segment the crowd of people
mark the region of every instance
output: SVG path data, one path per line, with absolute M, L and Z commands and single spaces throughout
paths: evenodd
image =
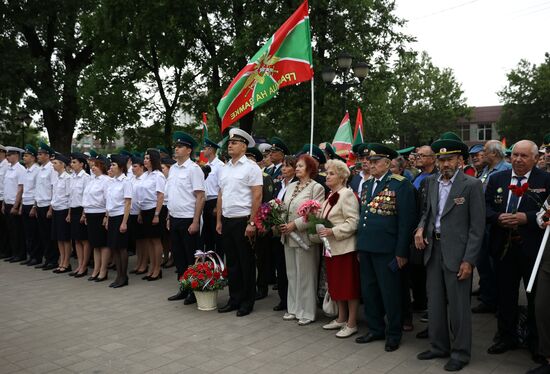
M 493 345 L 488 348 L 488 354 L 500 354 L 524 345 L 540 365 L 528 373 L 550 373 L 550 319 L 546 312 L 550 298 L 550 251 L 547 244 L 533 292 L 527 293 L 526 324 L 518 327 L 520 283 L 527 286 L 550 213 L 550 134 L 545 137 L 540 148 L 530 140 L 519 140 L 509 151 L 496 139 L 469 147 L 454 133 L 444 133 L 434 143 L 397 151 L 381 143 L 363 143 L 353 147 L 354 162 L 341 157 L 327 142 L 319 146 L 307 144 L 294 154 L 280 137 L 258 145 L 253 137 L 241 129 L 231 129 L 226 144 L 220 145 L 206 138 L 200 146 L 207 161 L 203 166 L 195 160 L 198 143 L 191 135 L 175 131 L 173 152 L 158 146 L 142 153 L 122 151 L 107 157 L 96 152 L 62 154 L 43 143 L 23 148 L 0 146 L 0 256 L 6 261 L 97 282 L 106 281 L 112 268 L 117 273 L 109 288 L 129 286 L 129 274 L 143 275 L 144 282 L 162 279 L 162 269 L 175 265 L 178 280 L 194 261 L 195 250 L 214 251 L 227 262 L 229 299 L 217 312 L 245 316 L 252 312 L 256 301 L 266 298 L 271 285 L 280 298 L 273 310 L 282 312 L 282 319 L 303 326 L 314 322 L 327 295 L 338 305 L 337 317 L 321 328 L 336 331 L 337 338 L 348 338 L 358 332 L 358 312 L 362 302 L 368 331 L 354 340 L 361 345 L 383 339 L 387 353 L 399 349 L 403 332 L 413 330 L 413 313 L 420 312 L 428 327 L 416 336 L 429 339 L 430 349 L 418 354 L 417 359 L 449 358 L 444 369 L 457 372 L 470 362 L 472 342 L 472 313 L 494 313 L 498 321 Z M 283 201 L 285 223 L 271 227 L 266 234 L 259 235 L 256 216 L 261 204 L 275 199 Z M 331 223 L 312 233 L 299 207 L 312 200 L 320 204 L 319 218 Z M 182 300 L 187 305 L 197 302 L 193 292 L 176 286 L 178 291 L 167 300 Z M 128 252 L 136 254 L 135 268 L 128 271 Z M 479 287 L 472 284 L 474 268 L 479 274 Z M 480 303 L 471 308 L 471 294 L 478 296 Z

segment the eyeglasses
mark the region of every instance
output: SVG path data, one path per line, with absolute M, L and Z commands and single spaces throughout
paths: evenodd
M 433 157 L 434 155 L 418 154 L 416 154 L 415 157 L 418 158 L 426 158 Z

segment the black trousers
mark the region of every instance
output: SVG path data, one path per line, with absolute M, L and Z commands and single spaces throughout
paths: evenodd
M 256 274 L 255 255 L 251 244 L 245 234 L 248 219 L 247 217 L 237 218 L 230 218 L 222 217 L 222 229 L 223 245 L 227 261 L 228 276 L 229 286 L 230 304 L 242 310 L 252 311 L 254 305 L 256 286 Z
M 497 306 L 497 285 L 495 269 L 495 265 L 493 259 L 490 255 L 489 228 L 486 228 L 482 247 L 476 264 L 480 279 L 479 280 L 480 300 L 485 304 L 492 306 Z
M 0 210 L 0 255 L 1 257 L 5 257 L 9 255 L 10 254 L 8 244 L 6 216 L 2 213 L 1 208 Z M 0 208 L 2 205 L 3 201 L 0 201 Z
M 206 250 L 213 250 L 223 259 L 224 254 L 223 247 L 222 236 L 216 232 L 216 217 L 214 213 L 215 207 L 216 209 L 217 199 L 212 199 L 206 201 L 204 206 L 202 218 L 203 218 L 203 225 L 201 235 L 201 246 Z
M 194 220 L 191 218 L 175 218 L 170 215 L 170 232 L 172 244 L 172 252 L 177 271 L 178 279 L 181 277 L 187 268 L 194 263 L 194 253 L 199 247 L 199 234 L 190 235 L 188 229 Z
M 271 270 L 272 266 L 272 249 L 271 232 L 264 236 L 258 236 L 255 243 L 254 250 L 256 258 L 257 274 L 257 278 L 256 283 L 258 292 L 264 294 L 268 294 L 268 286 L 272 278 L 272 274 Z
M 39 242 L 39 247 L 37 257 L 40 261 L 44 256 L 45 264 L 57 264 L 59 257 L 59 252 L 57 248 L 57 243 L 51 239 L 51 225 L 52 219 L 47 217 L 47 213 L 49 209 L 49 205 L 45 207 L 38 207 L 37 210 L 38 230 Z
M 22 225 L 22 217 L 19 215 L 12 215 L 10 212 L 13 206 L 12 204 L 5 204 L 5 212 L 7 224 L 7 229 L 9 240 L 9 254 L 14 257 L 26 258 L 26 254 L 24 244 L 24 233 Z
M 524 251 L 521 245 L 512 244 L 503 259 L 497 258 L 496 263 L 499 311 L 498 316 L 498 330 L 502 340 L 512 342 L 517 342 L 518 304 L 520 280 L 523 280 L 524 285 L 527 285 L 534 265 L 535 259 L 524 255 Z M 535 316 L 534 301 L 535 293 L 527 293 L 528 309 L 528 317 L 527 324 L 529 331 L 529 342 L 536 341 L 537 337 Z
M 287 306 L 288 280 L 286 270 L 286 262 L 285 257 L 284 246 L 281 242 L 281 237 L 271 237 L 271 247 L 274 255 L 275 261 L 275 266 L 277 274 L 277 278 L 278 294 L 280 299 L 280 303 L 284 306 Z
M 38 244 L 39 239 L 38 230 L 38 221 L 36 216 L 32 217 L 30 215 L 31 210 L 34 205 L 22 205 L 22 218 L 24 233 L 24 240 L 26 252 L 30 259 L 33 259 L 41 261 L 41 257 L 36 257 L 39 255 Z

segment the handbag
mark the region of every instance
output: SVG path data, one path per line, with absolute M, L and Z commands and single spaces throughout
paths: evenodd
M 328 291 L 328 289 L 324 297 L 322 308 L 323 311 L 326 316 L 331 318 L 339 316 L 338 315 L 338 307 L 337 303 L 333 300 L 332 300 Z

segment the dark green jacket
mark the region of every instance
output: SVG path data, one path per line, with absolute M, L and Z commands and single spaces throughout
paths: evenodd
M 388 172 L 382 178 L 375 191 L 372 190 L 375 179 L 371 178 L 363 185 L 360 207 L 360 218 L 357 235 L 357 250 L 375 253 L 390 253 L 402 257 L 408 257 L 410 244 L 417 219 L 417 211 L 415 191 L 413 186 L 405 177 Z

